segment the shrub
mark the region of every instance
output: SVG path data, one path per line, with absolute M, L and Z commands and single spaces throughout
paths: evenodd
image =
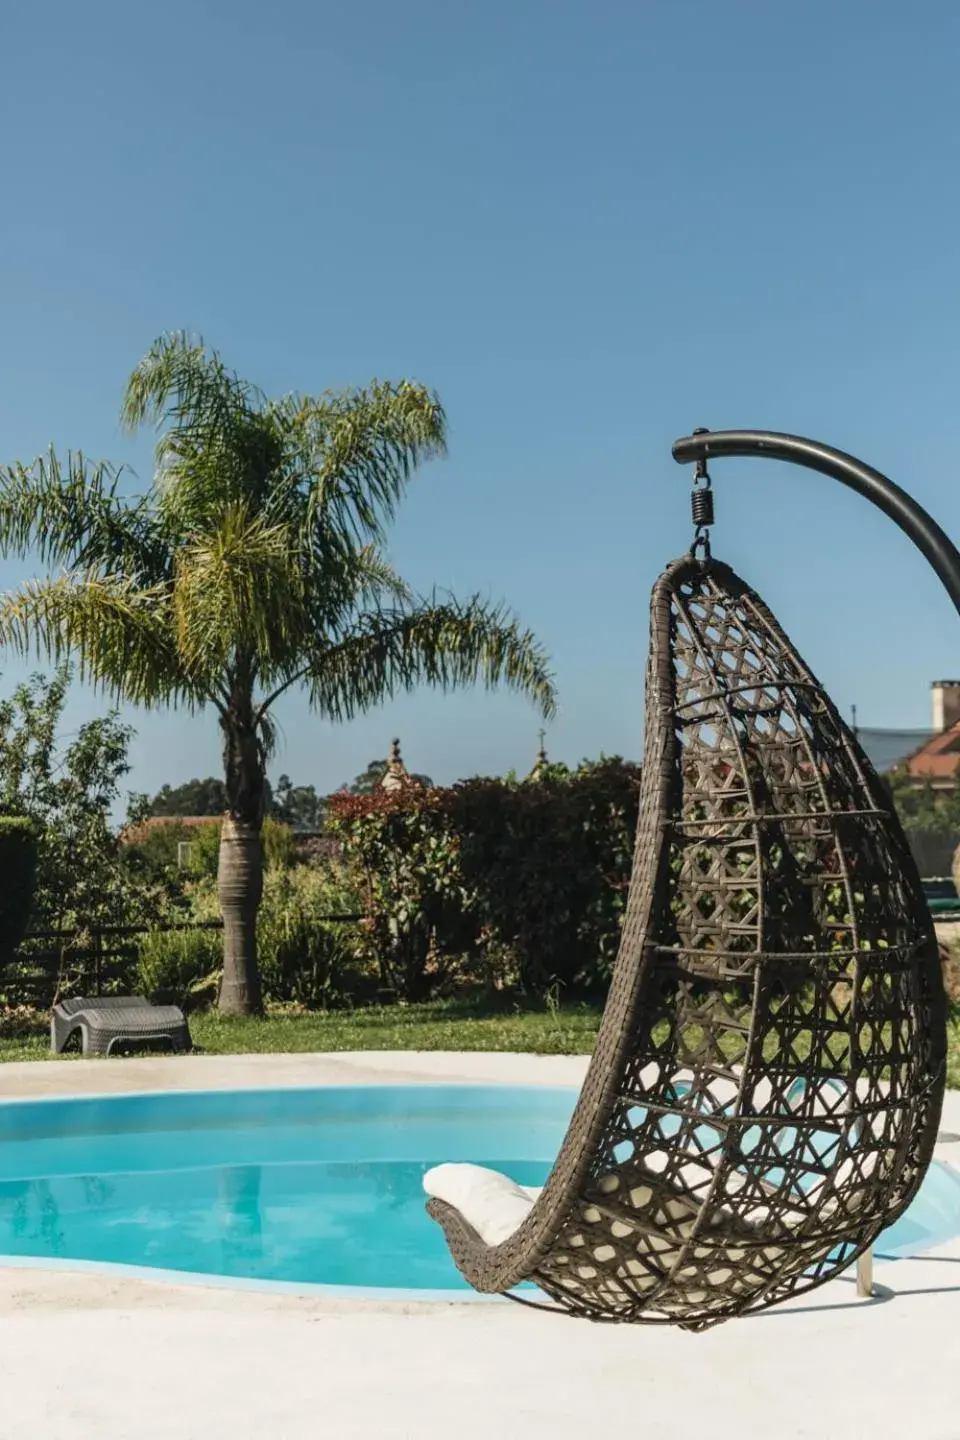
M 144 936 L 140 944 L 137 971 L 137 990 L 156 1002 L 186 1005 L 214 998 L 222 964 L 222 933 L 213 929 L 153 931 Z
M 175 885 L 184 880 L 216 877 L 218 865 L 221 823 L 214 819 L 200 825 L 188 825 L 181 819 L 172 816 L 169 821 L 140 831 L 126 849 L 126 861 L 130 867 L 153 878 Z M 296 862 L 296 843 L 290 827 L 268 816 L 264 822 L 262 834 L 265 868 L 288 868 Z M 189 863 L 181 868 L 178 858 L 178 848 L 181 843 L 190 844 Z
M 2 878 L 0 893 L 0 965 L 8 962 L 22 941 L 30 917 L 37 881 L 38 844 L 36 826 L 29 818 L 11 816 L 0 816 L 0 874 Z
M 603 759 L 569 772 L 554 765 L 535 779 L 511 785 L 489 780 L 474 780 L 455 787 L 452 814 L 460 839 L 460 864 L 463 888 L 474 896 L 474 906 L 484 928 L 512 951 L 520 985 L 539 994 L 557 985 L 571 993 L 591 994 L 606 986 L 615 959 L 630 873 L 639 797 L 639 768 L 617 759 Z
M 127 838 L 121 848 L 122 861 L 125 867 L 133 873 L 166 886 L 168 890 L 174 890 L 194 873 L 195 865 L 181 868 L 178 858 L 178 847 L 182 842 L 191 845 L 191 859 L 195 858 L 202 837 L 212 829 L 217 837 L 220 830 L 216 822 L 201 826 L 188 826 L 182 819 L 172 818 L 164 823 L 134 828 L 132 838 Z
M 574 772 L 552 765 L 527 781 L 475 779 L 444 790 L 410 790 L 370 796 L 336 795 L 330 801 L 331 823 L 359 877 L 370 916 L 370 928 L 384 976 L 406 1000 L 419 1000 L 443 987 L 457 972 L 542 993 L 557 987 L 587 995 L 601 989 L 608 981 L 617 947 L 630 870 L 639 794 L 639 767 L 616 758 L 583 764 Z
M 261 833 L 265 870 L 289 869 L 296 862 L 296 848 L 293 833 L 289 826 L 268 816 L 264 821 Z M 191 862 L 188 868 L 190 874 L 197 876 L 216 877 L 218 867 L 221 824 L 199 827 L 191 833 Z
M 258 921 L 258 953 L 264 992 L 274 1001 L 300 1004 L 309 1008 L 331 1008 L 374 998 L 378 978 L 356 923 L 328 921 L 324 917 L 333 914 L 354 914 L 360 910 L 359 897 L 340 869 L 299 866 L 288 869 L 268 869 Z
M 945 943 L 941 941 L 939 945 L 939 952 L 946 996 L 950 1005 L 955 1006 L 960 1002 L 960 947 L 956 941 Z
M 338 795 L 330 799 L 332 825 L 357 875 L 367 915 L 367 934 L 371 953 L 379 968 L 382 984 L 404 1000 L 415 1003 L 442 989 L 465 956 L 469 965 L 476 958 L 482 930 L 473 896 L 464 890 L 460 862 L 460 843 L 450 812 L 451 791 L 412 789 L 368 795 Z
M 288 868 L 273 867 L 267 871 L 258 922 L 259 959 L 265 998 L 275 1002 L 299 1004 L 309 1008 L 328 1008 L 373 998 L 377 987 L 377 975 L 368 960 L 356 924 L 329 922 L 322 917 L 334 913 L 357 913 L 360 903 L 338 870 L 319 871 L 305 865 Z M 222 962 L 222 935 L 217 929 L 150 932 L 140 946 L 138 977 L 141 989 L 152 998 L 192 1004 L 215 996 Z M 205 923 L 218 917 L 215 882 L 206 877 L 189 888 L 190 919 Z
M 264 853 L 264 862 L 267 870 L 289 870 L 297 864 L 297 850 L 295 836 L 290 826 L 268 815 L 264 820 L 261 834 Z

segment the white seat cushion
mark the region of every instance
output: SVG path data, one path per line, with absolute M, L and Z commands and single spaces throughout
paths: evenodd
M 500 1172 L 469 1163 L 446 1163 L 433 1168 L 424 1175 L 423 1184 L 427 1195 L 442 1201 L 454 1208 L 489 1246 L 497 1245 L 508 1239 L 523 1223 L 541 1192 L 539 1188 L 521 1186 Z

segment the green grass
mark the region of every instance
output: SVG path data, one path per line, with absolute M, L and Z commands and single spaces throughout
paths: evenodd
M 352 1012 L 300 1015 L 274 1015 L 260 1021 L 207 1014 L 190 1021 L 195 1043 L 208 1053 L 223 1054 L 244 1053 L 367 1050 L 439 1050 L 518 1051 L 546 1054 L 590 1053 L 601 1013 L 592 1009 L 488 1013 L 454 1002 L 437 1002 L 423 1005 L 379 1007 Z
M 448 1001 L 419 1005 L 379 1007 L 355 1011 L 306 1014 L 273 1013 L 261 1020 L 217 1016 L 214 1012 L 190 1016 L 191 1035 L 197 1048 L 208 1054 L 331 1052 L 353 1050 L 427 1050 L 512 1051 L 545 1054 L 588 1054 L 592 1049 L 601 1010 L 590 1007 L 487 1011 L 472 1003 Z M 43 1018 L 29 1017 L 6 1035 L 0 1030 L 0 1062 L 50 1058 L 49 1029 Z
M 426 1004 L 319 1013 L 272 1013 L 263 1019 L 220 1017 L 214 1012 L 194 1014 L 189 1020 L 195 1046 L 206 1054 L 293 1053 L 377 1050 L 505 1051 L 544 1054 L 588 1054 L 592 1049 L 602 1010 L 595 1006 L 488 1009 L 473 1001 L 443 1001 Z M 0 1062 L 50 1059 L 48 1025 L 43 1015 L 25 1015 L 0 1022 Z M 960 1005 L 953 1005 L 948 1030 L 948 1086 L 960 1088 Z

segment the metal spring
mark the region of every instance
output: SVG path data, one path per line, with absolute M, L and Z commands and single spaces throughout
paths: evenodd
M 691 496 L 692 519 L 695 527 L 710 526 L 714 524 L 714 509 L 713 490 L 707 487 L 699 487 L 693 489 Z

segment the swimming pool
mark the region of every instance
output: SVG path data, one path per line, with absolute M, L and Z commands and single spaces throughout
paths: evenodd
M 470 1161 L 502 1170 L 524 1185 L 542 1185 L 565 1131 L 578 1092 L 570 1088 L 420 1085 L 265 1091 L 208 1091 L 11 1102 L 0 1105 L 0 1255 L 5 1263 L 132 1268 L 242 1284 L 453 1299 L 472 1296 L 450 1259 L 441 1233 L 425 1214 L 422 1175 L 441 1161 Z M 960 1174 L 939 1163 L 931 1168 L 917 1201 L 876 1246 L 877 1256 L 895 1257 L 927 1249 L 960 1233 Z

